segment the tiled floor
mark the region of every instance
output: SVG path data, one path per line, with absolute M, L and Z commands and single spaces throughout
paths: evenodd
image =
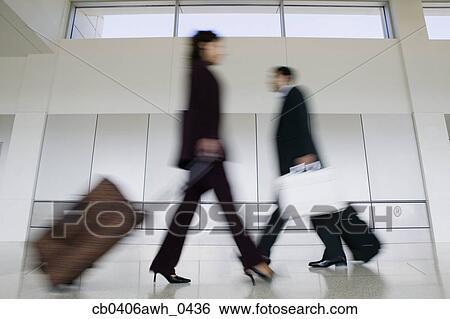
M 34 251 L 23 244 L 15 243 L 0 244 L 0 298 L 7 298 L 450 298 L 450 244 L 395 244 L 385 245 L 383 251 L 376 259 L 365 265 L 351 263 L 348 268 L 317 270 L 309 270 L 306 262 L 318 258 L 322 251 L 322 246 L 278 246 L 274 247 L 273 266 L 276 276 L 271 284 L 258 280 L 256 286 L 252 286 L 248 278 L 242 274 L 241 265 L 236 261 L 236 248 L 227 246 L 188 246 L 184 249 L 182 259 L 177 269 L 179 274 L 191 278 L 193 283 L 186 285 L 170 285 L 161 277 L 153 284 L 153 274 L 148 272 L 149 264 L 158 247 L 154 245 L 119 245 L 97 263 L 95 267 L 85 272 L 73 286 L 58 290 L 50 289 L 45 277 L 39 270 Z

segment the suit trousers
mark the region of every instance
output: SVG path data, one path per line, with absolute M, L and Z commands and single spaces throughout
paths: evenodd
M 320 215 L 311 217 L 311 221 L 316 232 L 326 247 L 322 259 L 326 259 L 345 258 L 345 253 L 343 249 L 341 238 L 343 234 L 342 219 L 342 212 L 336 212 L 338 213 Z
M 342 213 L 336 213 L 334 214 L 326 214 L 318 216 L 312 216 L 311 221 L 315 230 L 320 238 L 324 243 L 326 247 L 324 255 L 324 259 L 330 259 L 340 257 L 345 257 L 344 251 L 342 247 L 341 238 L 343 233 L 342 224 L 346 224 L 346 219 L 342 217 Z M 284 218 L 278 208 L 272 215 L 265 229 L 257 247 L 260 252 L 265 256 L 270 257 L 271 249 L 275 243 L 288 219 Z
M 358 217 L 358 214 L 352 206 L 348 206 L 345 210 L 334 214 L 327 214 L 320 216 L 316 216 L 312 217 L 312 222 L 319 236 L 325 244 L 326 248 L 324 255 L 324 259 L 329 259 L 345 257 L 342 245 L 342 241 L 346 244 L 352 253 L 354 260 L 360 260 L 366 262 L 373 258 L 380 251 L 381 244 L 376 236 L 371 231 L 369 225 Z
M 206 191 L 213 189 L 219 201 L 228 224 L 230 231 L 241 254 L 243 266 L 246 268 L 254 266 L 262 262 L 263 260 L 254 243 L 246 232 L 242 222 L 236 211 L 227 177 L 223 166 L 223 162 L 215 162 L 210 170 L 203 176 L 187 188 L 183 202 L 178 208 L 173 218 L 168 231 L 160 249 L 153 261 L 150 269 L 154 271 L 175 273 L 175 268 L 180 258 L 186 235 L 201 196 Z

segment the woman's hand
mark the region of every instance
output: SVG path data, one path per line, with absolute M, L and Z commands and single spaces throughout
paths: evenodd
M 202 138 L 197 141 L 196 148 L 196 155 L 199 156 L 219 157 L 223 157 L 223 149 L 221 144 L 219 140 L 218 139 Z

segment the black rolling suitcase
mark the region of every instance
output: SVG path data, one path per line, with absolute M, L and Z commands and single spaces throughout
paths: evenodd
M 366 262 L 370 261 L 373 257 L 377 255 L 381 247 L 381 243 L 364 220 L 362 220 L 358 217 L 358 213 L 350 206 L 341 213 L 341 219 L 340 226 L 342 232 L 341 235 L 342 239 L 352 252 L 354 260 Z

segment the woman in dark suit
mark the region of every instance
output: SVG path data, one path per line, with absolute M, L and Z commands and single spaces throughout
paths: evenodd
M 178 165 L 184 169 L 190 170 L 190 178 L 183 202 L 177 209 L 164 241 L 150 268 L 155 274 L 154 281 L 158 272 L 162 275 L 171 283 L 183 283 L 190 282 L 190 280 L 176 275 L 175 267 L 178 263 L 188 229 L 201 196 L 206 191 L 213 189 L 221 205 L 229 225 L 232 234 L 242 256 L 241 260 L 244 267 L 245 274 L 251 277 L 253 283 L 253 272 L 265 279 L 271 279 L 272 271 L 268 266 L 250 238 L 245 231 L 241 219 L 237 216 L 229 185 L 223 164 L 225 154 L 219 134 L 220 115 L 220 86 L 214 74 L 210 70 L 208 66 L 218 64 L 221 58 L 221 43 L 217 35 L 210 31 L 199 31 L 192 39 L 191 69 L 190 76 L 190 93 L 188 109 L 184 114 L 183 125 L 183 137 L 181 153 Z M 210 163 L 207 172 L 199 176 L 193 167 L 202 160 L 208 159 Z

